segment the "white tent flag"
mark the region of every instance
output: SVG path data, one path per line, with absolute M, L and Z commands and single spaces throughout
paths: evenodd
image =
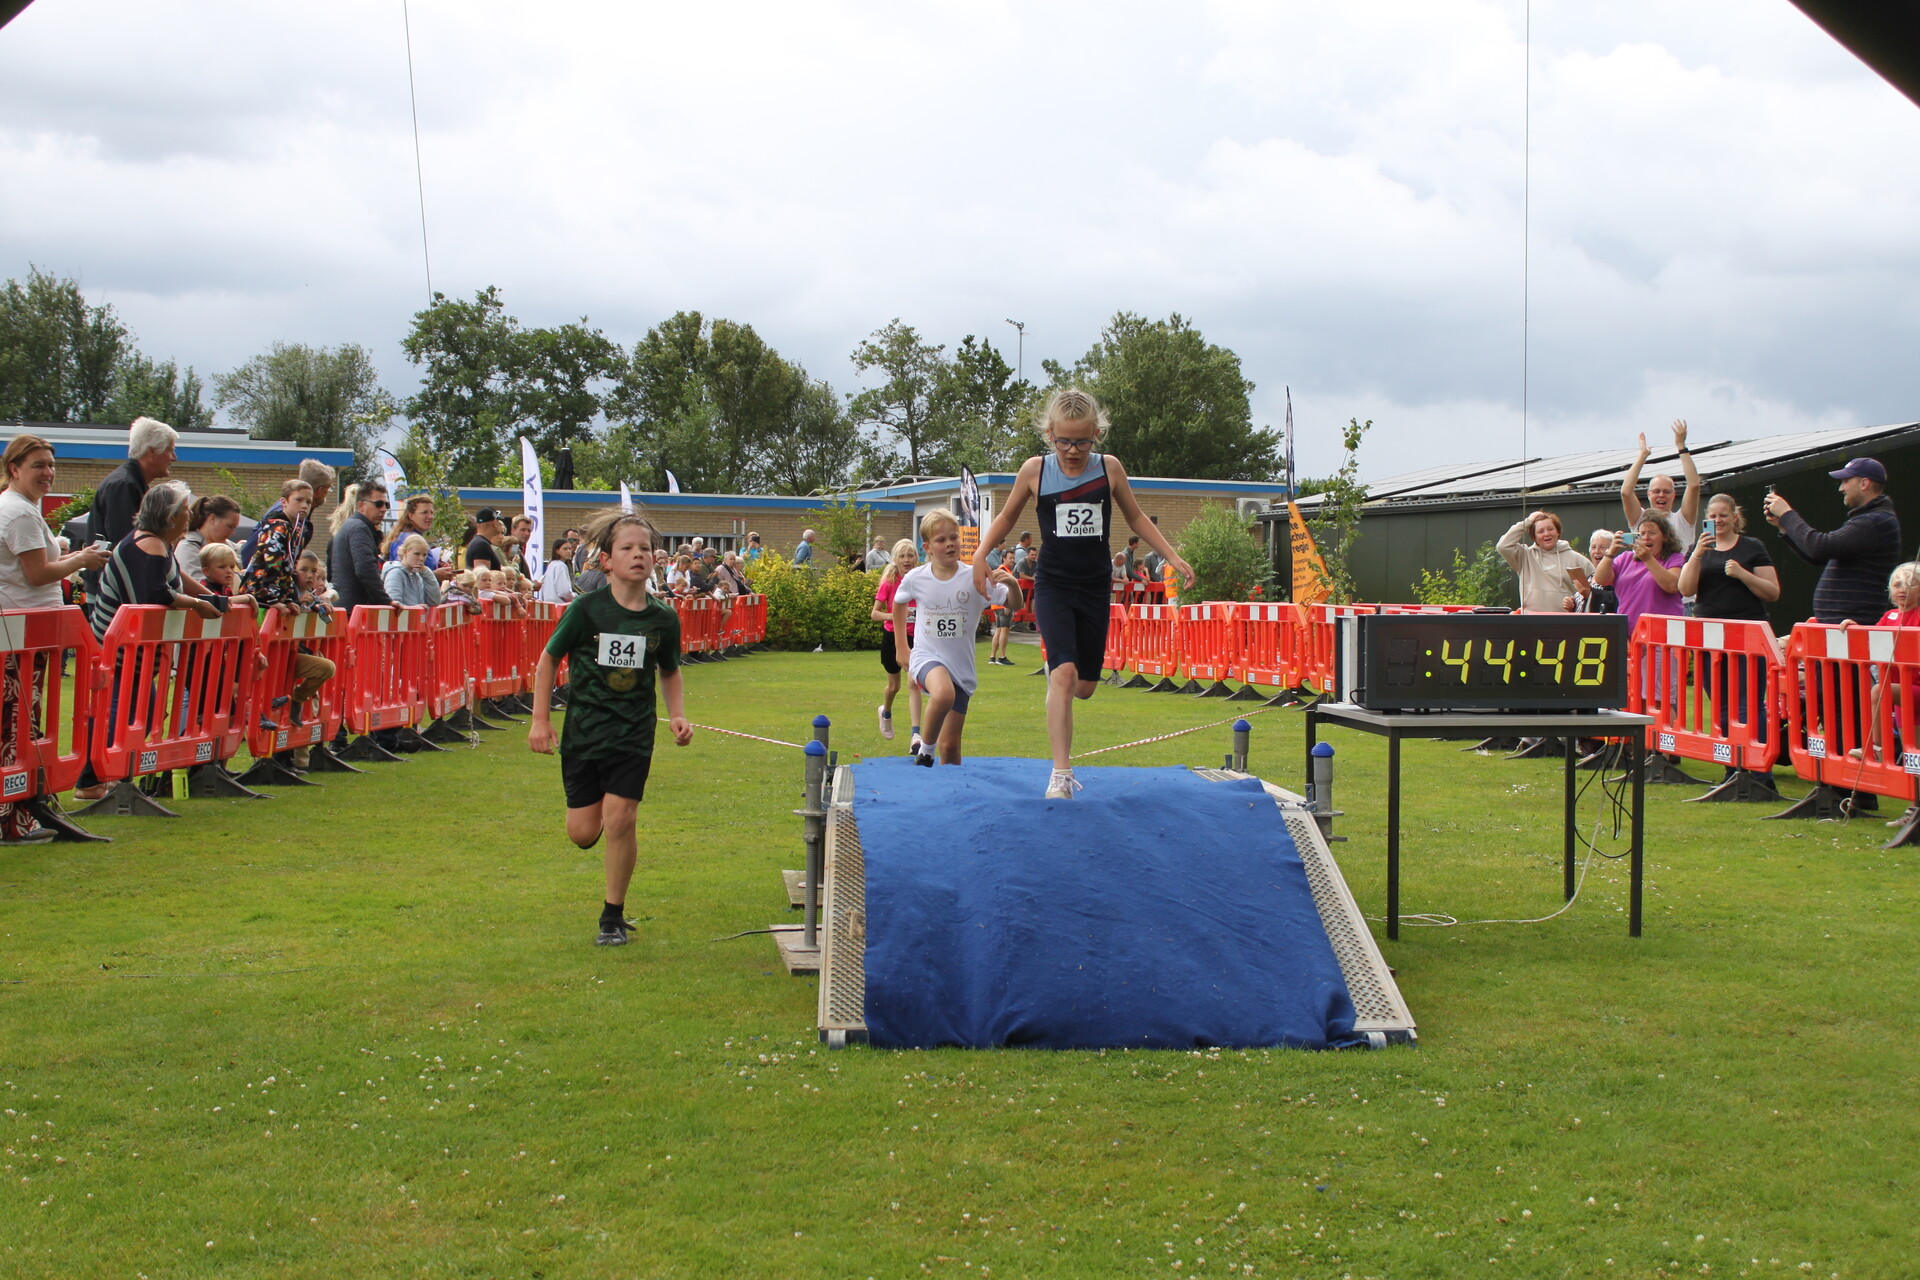
M 523 512 L 531 520 L 532 526 L 524 556 L 529 576 L 537 582 L 541 577 L 544 564 L 543 548 L 544 528 L 542 509 L 542 476 L 538 458 L 529 442 L 522 436 L 520 442 L 523 471 Z
M 1294 496 L 1295 480 L 1294 439 L 1294 424 L 1290 396 L 1290 385 L 1285 390 L 1286 400 L 1284 440 L 1284 459 L 1285 477 L 1289 500 Z
M 623 481 L 619 485 L 620 507 L 623 512 L 631 515 L 634 511 L 633 500 L 627 483 Z
M 669 494 L 679 494 L 681 491 L 679 483 L 673 473 L 669 469 L 665 473 Z
M 383 447 L 375 449 L 375 457 L 383 472 L 383 476 L 390 493 L 396 497 L 403 493 L 407 484 L 407 477 L 402 464 L 390 450 Z

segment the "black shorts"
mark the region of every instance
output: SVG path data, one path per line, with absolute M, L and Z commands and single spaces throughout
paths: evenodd
M 613 757 L 580 758 L 562 755 L 562 775 L 568 809 L 596 806 L 609 794 L 640 802 L 643 798 L 651 764 L 651 755 L 625 755 Z
M 880 660 L 884 671 L 891 676 L 900 674 L 901 668 L 897 657 L 894 632 L 883 632 L 880 647 Z M 911 645 L 912 634 L 909 630 L 909 645 Z
M 1098 681 L 1103 668 L 1112 594 L 1108 578 L 1083 584 L 1049 579 L 1036 581 L 1033 594 L 1034 621 L 1045 646 L 1049 671 L 1067 663 L 1075 664 L 1079 680 Z

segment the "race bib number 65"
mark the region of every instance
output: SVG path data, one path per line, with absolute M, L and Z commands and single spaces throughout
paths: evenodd
M 648 637 L 610 633 L 600 633 L 599 642 L 598 665 L 603 668 L 640 669 L 644 663 Z
M 1062 503 L 1056 505 L 1056 537 L 1103 537 L 1105 533 L 1100 505 L 1091 503 Z

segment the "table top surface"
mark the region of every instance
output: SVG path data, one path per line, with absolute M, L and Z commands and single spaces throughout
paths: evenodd
M 1583 736 L 1611 736 L 1619 730 L 1654 723 L 1650 715 L 1614 710 L 1583 712 L 1516 711 L 1512 712 L 1441 712 L 1429 713 L 1373 711 L 1348 703 L 1317 703 L 1309 709 L 1315 718 L 1362 729 L 1403 732 L 1485 730 L 1489 736 L 1527 732 L 1550 734 L 1560 731 L 1574 731 Z

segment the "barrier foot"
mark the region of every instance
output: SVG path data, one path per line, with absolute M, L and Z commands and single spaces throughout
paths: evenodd
M 1233 699 L 1234 695 L 1233 690 L 1224 680 L 1218 679 L 1211 685 L 1199 692 L 1198 697 L 1207 698 Z
M 451 722 L 451 717 L 444 717 L 436 720 L 420 733 L 421 737 L 429 742 L 441 744 L 475 745 L 472 736 L 455 728 Z
M 75 817 L 102 816 L 137 816 L 175 818 L 181 816 L 152 799 L 130 780 L 119 780 L 112 785 L 106 796 L 75 811 Z
M 1643 781 L 1649 785 L 1672 785 L 1699 786 L 1701 781 L 1686 773 L 1665 756 L 1656 752 L 1648 752 L 1643 767 Z M 1616 782 L 1625 780 L 1627 775 L 1623 774 L 1607 781 Z
M 481 710 L 487 715 L 499 720 L 505 721 L 511 724 L 519 724 L 519 720 L 500 704 L 504 701 L 500 699 L 482 699 L 480 705 Z M 503 726 L 488 726 L 497 728 Z
M 1151 688 L 1152 682 L 1143 675 L 1136 673 L 1118 687 L 1125 689 L 1134 689 Z
M 1204 689 L 1197 680 L 1190 679 L 1186 684 L 1177 688 L 1175 692 L 1191 696 L 1204 694 Z
M 1770 772 L 1761 772 L 1739 769 L 1733 771 L 1721 782 L 1702 795 L 1688 798 L 1686 803 L 1705 802 L 1777 802 L 1783 799 Z
M 412 752 L 442 752 L 448 749 L 428 738 L 417 729 L 411 726 L 404 726 L 398 730 L 398 744 L 403 751 Z
M 1273 697 L 1266 699 L 1263 705 L 1270 707 L 1286 708 L 1301 705 L 1301 699 L 1298 692 L 1284 689 L 1277 692 Z
M 1529 742 L 1523 739 L 1521 745 L 1505 758 L 1511 760 L 1549 758 L 1563 758 L 1566 754 L 1563 741 L 1555 737 L 1540 737 Z
M 41 825 L 55 831 L 54 842 L 111 842 L 112 838 L 88 832 L 73 821 L 58 805 L 53 797 L 37 797 L 19 803 L 23 805 Z
M 1766 816 L 1763 820 L 1776 820 L 1800 818 L 1831 820 L 1848 817 L 1860 812 L 1877 812 L 1877 798 L 1870 793 L 1843 791 L 1824 783 L 1816 785 L 1807 796 L 1780 813 Z
M 256 759 L 253 765 L 238 777 L 237 782 L 250 787 L 315 786 L 321 785 L 302 777 L 276 755 Z
M 187 771 L 187 797 L 197 799 L 253 799 L 268 800 L 272 798 L 245 785 L 218 763 L 208 763 L 190 767 Z
M 1180 688 L 1170 677 L 1163 676 L 1158 683 L 1151 685 L 1147 691 L 1152 692 L 1179 692 Z
M 1044 663 L 1031 674 L 1033 676 L 1046 676 L 1049 671 Z
M 1507 736 L 1493 736 L 1481 740 L 1473 745 L 1460 750 L 1467 752 L 1489 751 L 1502 754 L 1515 750 L 1521 742 L 1517 737 Z
M 1262 701 L 1266 700 L 1252 684 L 1245 684 L 1238 690 L 1227 696 L 1226 700 L 1235 702 Z
M 442 720 L 455 731 L 501 731 L 504 727 L 489 723 L 479 718 L 470 708 L 461 707 Z
M 316 744 L 310 748 L 308 773 L 364 773 L 368 771 L 353 766 L 334 753 L 328 744 Z
M 1920 805 L 1910 806 L 1904 813 L 1894 836 L 1881 846 L 1884 849 L 1891 849 L 1920 842 Z
M 388 751 L 373 740 L 372 736 L 364 734 L 351 742 L 345 749 L 338 753 L 338 758 L 343 761 L 368 762 L 404 762 L 400 756 Z

